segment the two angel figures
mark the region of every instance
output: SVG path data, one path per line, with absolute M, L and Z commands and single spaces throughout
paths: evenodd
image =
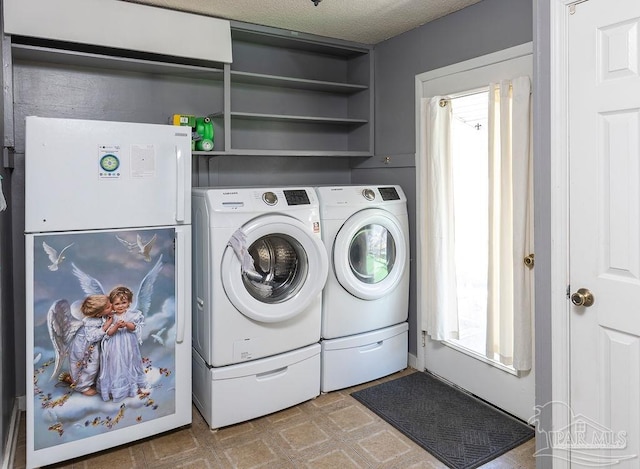
M 76 392 L 89 396 L 99 394 L 104 401 L 112 400 L 117 403 L 128 397 L 145 396 L 149 394 L 140 347 L 145 314 L 149 307 L 154 283 L 163 265 L 161 255 L 156 263 L 143 279 L 136 296 L 127 286 L 117 286 L 107 293 L 99 281 L 85 273 L 72 263 L 72 272 L 77 277 L 86 296 L 79 309 L 80 313 L 65 299 L 56 300 L 49 309 L 47 316 L 47 325 L 55 353 L 55 366 L 51 377 L 69 385 Z M 68 372 L 62 370 L 68 359 Z

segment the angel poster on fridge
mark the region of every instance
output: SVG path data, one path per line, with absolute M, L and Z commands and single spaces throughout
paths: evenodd
M 176 327 L 175 301 L 174 228 L 145 230 L 41 235 L 34 238 L 33 351 L 34 448 L 40 449 L 109 432 L 115 429 L 137 425 L 175 412 L 175 352 L 171 344 L 175 343 Z M 123 287 L 131 291 L 133 297 L 125 312 L 118 314 L 109 296 Z M 118 321 L 134 324 L 132 328 L 118 326 Z
M 25 167 L 25 199 L 27 414 L 27 469 L 82 456 L 191 424 L 191 315 L 190 136 L 175 126 L 29 117 L 26 122 Z M 49 192 L 41 190 L 54 181 L 60 190 Z

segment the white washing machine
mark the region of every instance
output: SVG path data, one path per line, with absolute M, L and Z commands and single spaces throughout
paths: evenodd
M 324 393 L 375 379 L 407 367 L 408 338 L 409 254 L 409 230 L 406 197 L 398 185 L 345 186 L 317 187 L 322 227 L 322 236 L 329 259 L 329 274 L 323 293 L 322 336 L 322 366 L 321 389 Z
M 322 242 L 317 195 L 312 188 L 193 188 L 193 293 L 194 401 L 212 428 L 218 428 L 282 409 L 319 395 L 321 310 L 322 290 L 328 273 L 328 259 Z

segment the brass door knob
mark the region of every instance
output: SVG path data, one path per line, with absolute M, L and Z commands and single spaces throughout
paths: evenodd
M 571 296 L 571 302 L 576 306 L 580 306 L 589 307 L 593 305 L 595 300 L 593 295 L 589 290 L 584 288 L 580 288 L 575 292 Z
M 525 265 L 526 266 L 530 269 L 533 269 L 535 262 L 534 258 L 534 254 L 530 254 L 525 257 L 524 257 L 523 261 Z

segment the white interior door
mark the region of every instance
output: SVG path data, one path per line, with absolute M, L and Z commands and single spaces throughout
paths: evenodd
M 522 419 L 526 421 L 533 415 L 535 399 L 535 374 L 534 370 L 519 376 L 489 362 L 482 356 L 464 351 L 453 343 L 432 340 L 424 333 L 417 342 L 424 347 L 418 350 L 418 368 L 430 371 Z M 416 76 L 417 115 L 416 120 L 418 126 L 427 124 L 421 122 L 419 107 L 421 98 L 462 94 L 469 90 L 476 90 L 487 86 L 492 82 L 498 82 L 502 79 L 533 74 L 532 44 L 528 43 Z M 426 212 L 423 208 L 424 201 L 418 200 L 418 218 Z M 418 259 L 422 258 L 420 241 L 418 240 Z M 418 278 L 418 285 L 423 285 L 425 281 Z M 423 163 L 418 158 L 416 162 L 417 166 Z M 423 143 L 417 141 L 417 149 Z M 421 135 L 420 127 L 415 134 Z
M 574 445 L 571 454 L 572 465 L 576 467 L 612 464 L 620 460 L 616 467 L 639 468 L 640 440 L 640 76 L 640 2 L 636 0 L 616 0 L 614 9 L 610 0 L 590 0 L 575 4 L 568 16 L 569 93 L 570 249 L 569 257 L 571 304 L 570 313 L 570 426 L 564 432 L 575 442 L 583 442 L 587 445 Z M 578 293 L 579 289 L 590 290 L 595 300 L 592 306 L 575 306 L 585 300 Z

